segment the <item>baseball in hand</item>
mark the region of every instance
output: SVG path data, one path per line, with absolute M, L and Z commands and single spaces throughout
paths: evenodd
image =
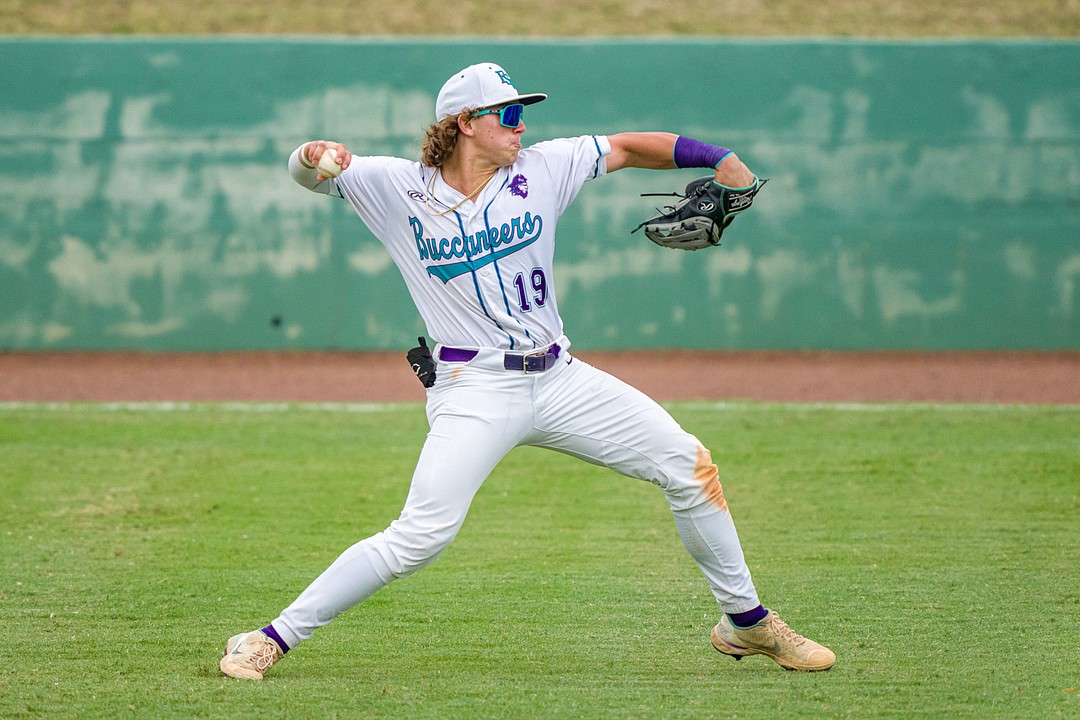
M 337 161 L 337 154 L 335 150 L 331 148 L 326 148 L 318 161 L 316 168 L 321 176 L 328 178 L 335 178 L 342 172 L 342 168 Z

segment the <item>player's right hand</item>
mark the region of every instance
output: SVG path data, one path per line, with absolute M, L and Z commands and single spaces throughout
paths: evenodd
M 307 164 L 313 168 L 318 168 L 321 160 L 328 149 L 332 150 L 336 156 L 336 161 L 342 171 L 348 167 L 352 159 L 352 155 L 343 144 L 331 141 L 319 140 L 307 143 L 304 147 L 303 154 Z M 316 177 L 320 182 L 325 180 L 329 177 L 320 172 Z

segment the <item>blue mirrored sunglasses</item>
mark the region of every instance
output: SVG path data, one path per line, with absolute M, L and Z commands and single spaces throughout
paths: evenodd
M 521 123 L 524 107 L 522 103 L 515 103 L 504 106 L 500 109 L 487 109 L 476 112 L 471 116 L 478 117 L 487 114 L 498 113 L 500 125 L 510 128 L 517 128 Z

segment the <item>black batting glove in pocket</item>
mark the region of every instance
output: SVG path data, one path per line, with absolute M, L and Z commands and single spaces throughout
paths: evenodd
M 435 363 L 430 349 L 427 345 L 425 337 L 418 337 L 419 346 L 411 349 L 407 353 L 407 358 L 413 371 L 424 387 L 429 388 L 433 386 L 436 380 Z

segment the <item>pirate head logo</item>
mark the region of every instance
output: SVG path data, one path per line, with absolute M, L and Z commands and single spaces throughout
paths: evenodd
M 509 190 L 511 194 L 523 198 L 528 198 L 528 189 L 527 178 L 521 174 L 517 174 L 512 179 L 509 185 Z

